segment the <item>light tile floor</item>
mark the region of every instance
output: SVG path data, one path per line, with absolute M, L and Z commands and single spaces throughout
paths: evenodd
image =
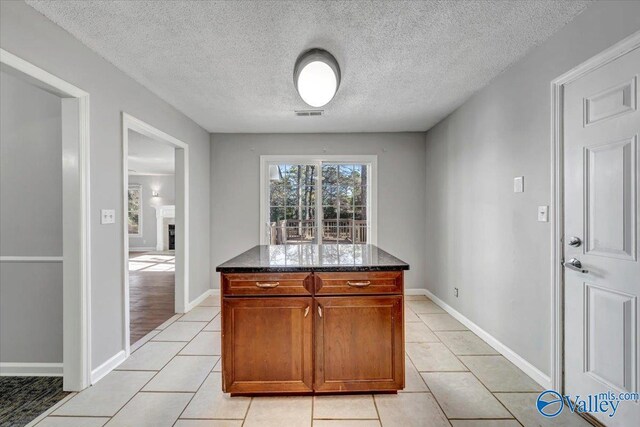
M 561 425 L 566 426 L 588 426 L 586 422 L 576 415 L 564 413 L 558 418 L 547 420 L 538 414 L 534 405 L 540 386 L 474 334 L 426 297 L 409 295 L 406 302 L 406 389 L 396 395 L 362 395 L 283 397 L 231 397 L 221 392 L 220 353 L 220 313 L 218 297 L 210 297 L 188 314 L 174 316 L 134 346 L 130 358 L 94 386 L 72 397 L 39 423 L 38 427 L 62 426 L 209 427 L 237 426 L 320 427 L 409 427 L 413 426 L 500 427 Z

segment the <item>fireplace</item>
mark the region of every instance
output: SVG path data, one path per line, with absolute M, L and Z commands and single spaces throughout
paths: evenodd
M 162 206 L 156 207 L 156 225 L 157 231 L 156 250 L 158 251 L 175 250 L 175 205 L 166 205 Z
M 168 249 L 171 250 L 175 250 L 175 224 L 169 224 L 168 227 Z

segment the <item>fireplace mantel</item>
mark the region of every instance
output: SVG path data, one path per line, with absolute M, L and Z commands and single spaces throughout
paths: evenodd
M 165 243 L 169 242 L 168 241 L 168 232 L 167 227 L 165 224 L 165 219 L 171 219 L 175 220 L 175 205 L 165 205 L 156 207 L 156 226 L 157 230 L 156 251 L 162 251 L 166 250 Z

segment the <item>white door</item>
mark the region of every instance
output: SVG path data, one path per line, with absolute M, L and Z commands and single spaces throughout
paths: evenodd
M 615 393 L 638 392 L 639 376 L 639 330 L 640 263 L 638 259 L 639 221 L 638 186 L 640 115 L 637 90 L 640 71 L 640 47 L 566 85 L 564 95 L 564 182 L 565 210 L 564 238 L 565 318 L 565 394 L 584 399 L 587 395 L 611 391 Z M 590 413 L 608 426 L 625 426 L 638 425 L 640 406 L 637 401 L 621 401 L 613 418 L 610 413 Z M 574 265 L 567 265 L 572 258 Z

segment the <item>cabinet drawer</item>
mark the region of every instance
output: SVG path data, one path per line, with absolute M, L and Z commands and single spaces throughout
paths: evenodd
M 250 296 L 273 295 L 311 295 L 312 283 L 312 277 L 310 273 L 306 272 L 300 273 L 254 273 L 248 274 L 238 273 L 222 274 L 222 283 L 223 295 L 228 296 Z
M 381 272 L 338 272 L 314 273 L 315 293 L 319 295 L 363 294 L 403 294 L 403 271 L 385 271 Z

